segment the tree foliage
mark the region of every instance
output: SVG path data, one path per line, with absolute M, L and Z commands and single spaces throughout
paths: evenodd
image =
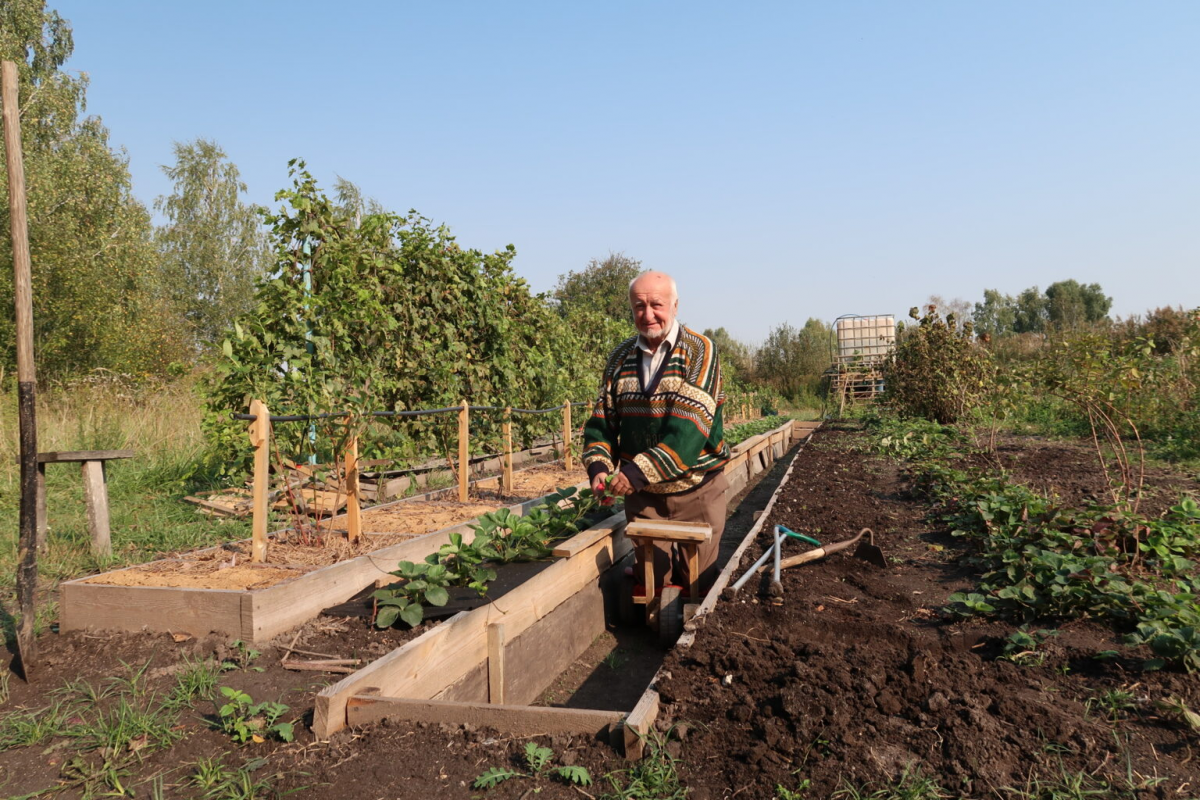
M 228 412 L 244 410 L 251 397 L 262 398 L 275 413 L 365 412 L 447 407 L 466 399 L 470 404 L 535 408 L 592 398 L 601 367 L 576 358 L 577 339 L 565 330 L 550 304 L 512 273 L 513 246 L 491 254 L 461 248 L 447 229 L 418 215 L 366 214 L 358 225 L 320 190 L 301 162 L 293 162 L 293 187 L 276 194 L 281 208 L 269 215 L 273 260 L 270 276 L 259 285 L 254 310 L 241 317 L 224 346 L 219 378 L 210 386 L 208 427 L 231 461 L 245 453 L 243 425 L 229 422 Z M 369 429 L 363 443 L 364 453 L 404 457 L 413 448 L 445 449 L 454 439 L 452 415 Z M 275 432 L 283 458 L 309 451 L 304 425 L 278 425 Z M 496 434 L 501 414 L 472 416 L 472 441 Z M 517 433 L 546 425 L 540 418 L 516 417 Z M 336 440 L 339 423 L 330 423 L 320 441 Z M 310 265 L 311 291 L 305 285 L 306 263 Z
M 238 169 L 215 142 L 201 138 L 190 143 L 174 143 L 175 164 L 161 169 L 175 183 L 171 195 L 158 198 L 154 206 L 166 217 L 166 224 L 156 232 L 164 299 L 189 325 L 193 346 L 199 349 L 218 343 L 232 325 L 233 320 L 252 306 L 254 286 L 264 272 L 268 251 L 257 208 L 240 199 L 247 187 L 241 182 Z
M 641 262 L 619 253 L 610 253 L 604 260 L 592 259 L 580 272 L 570 271 L 560 276 L 553 295 L 565 317 L 579 310 L 594 312 L 617 322 L 628 325 L 631 319 L 629 299 L 629 284 L 642 270 Z
M 83 116 L 87 83 L 86 75 L 72 75 L 61 69 L 74 50 L 70 25 L 41 0 L 8 0 L 0 5 L 0 56 L 18 64 L 32 271 L 35 349 L 41 375 L 56 375 L 104 366 L 136 373 L 161 372 L 184 351 L 172 319 L 155 306 L 157 278 L 150 217 L 145 207 L 133 197 L 127 159 L 109 146 L 107 131 L 98 118 Z M 0 224 L 0 359 L 6 367 L 15 361 L 10 228 L 6 204 Z M 0 190 L 7 195 L 7 172 L 0 176 Z
M 1014 297 L 992 289 L 985 290 L 983 303 L 975 303 L 972 318 L 977 333 L 991 337 L 1028 333 L 1044 333 L 1051 329 L 1068 330 L 1105 320 L 1113 300 L 1105 295 L 1101 286 L 1095 283 L 1084 285 L 1071 279 L 1052 284 L 1043 292 L 1036 286 L 1027 288 Z
M 734 381 L 747 382 L 754 380 L 755 370 L 755 351 L 751 346 L 736 339 L 723 327 L 715 329 L 705 329 L 702 334 L 714 342 L 720 355 L 723 379 L 727 384 Z
M 809 318 L 802 328 L 798 329 L 785 322 L 773 329 L 755 355 L 755 376 L 759 381 L 772 387 L 785 397 L 794 399 L 806 392 L 812 393 L 822 374 L 832 361 L 832 344 L 834 335 L 832 326 L 814 318 Z

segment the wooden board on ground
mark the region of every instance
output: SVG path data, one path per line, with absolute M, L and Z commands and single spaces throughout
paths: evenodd
M 603 736 L 624 718 L 622 712 L 513 705 L 497 705 L 437 700 L 421 700 L 361 695 L 350 698 L 347 709 L 348 725 L 358 726 L 388 718 L 420 723 L 470 724 L 480 727 L 490 727 L 510 735 L 524 737 L 541 735 L 576 734 Z

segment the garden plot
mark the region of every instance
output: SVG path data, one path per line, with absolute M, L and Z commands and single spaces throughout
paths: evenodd
M 202 635 L 215 632 L 250 641 L 262 642 L 316 615 L 321 609 L 344 601 L 386 575 L 400 561 L 420 561 L 449 541 L 452 534 L 469 530 L 469 523 L 481 513 L 496 510 L 495 504 L 455 509 L 448 523 L 435 515 L 432 523 L 423 497 L 388 504 L 419 510 L 409 518 L 425 524 L 412 523 L 417 530 L 363 534 L 358 551 L 326 546 L 325 542 L 349 545 L 339 535 L 323 536 L 320 545 L 304 549 L 301 563 L 278 563 L 268 547 L 269 564 L 248 564 L 244 556 L 250 545 L 245 541 L 63 583 L 60 587 L 60 624 L 63 631 L 88 629 L 173 631 Z M 302 534 L 278 531 L 271 540 L 283 542 L 275 556 L 286 555 Z M 541 497 L 505 507 L 519 516 L 541 502 Z M 324 567 L 312 562 L 321 557 L 333 561 Z
M 369 660 L 390 655 L 398 646 L 455 622 L 427 620 L 414 629 L 374 629 L 363 621 L 317 616 L 296 629 L 259 644 L 231 643 L 232 636 L 190 637 L 183 633 L 138 633 L 72 632 L 44 635 L 39 680 L 30 686 L 14 680 L 1 719 L 10 735 L 21 722 L 61 699 L 64 680 L 77 695 L 85 684 L 137 688 L 136 706 L 160 704 L 206 663 L 218 670 L 218 684 L 247 693 L 255 702 L 277 700 L 290 706 L 280 721 L 294 724 L 296 743 L 286 744 L 268 735 L 266 742 L 235 747 L 227 734 L 213 726 L 223 694 L 206 691 L 168 721 L 180 740 L 140 748 L 119 780 L 135 796 L 161 791 L 161 796 L 198 797 L 205 793 L 191 782 L 197 765 L 221 762 L 231 772 L 253 757 L 245 767 L 249 782 L 264 793 L 292 791 L 307 798 L 381 797 L 404 785 L 406 793 L 447 799 L 468 796 L 470 783 L 489 765 L 504 764 L 504 750 L 523 747 L 527 740 L 500 735 L 481 727 L 407 724 L 401 714 L 388 724 L 361 727 L 327 738 L 315 736 L 309 727 L 314 694 L 330 681 L 341 677 L 334 668 L 322 672 L 311 659 Z M 607 632 L 563 673 L 575 682 L 559 680 L 531 702 L 561 720 L 560 706 L 609 713 L 601 718 L 628 717 L 638 693 L 609 691 L 619 683 L 640 682 L 643 688 L 658 665 L 629 662 L 663 655 L 652 635 L 647 651 L 631 659 L 625 655 L 638 646 L 637 637 L 618 632 L 616 641 Z M 77 755 L 95 765 L 108 758 L 108 751 L 80 751 L 75 732 L 130 699 L 128 691 L 97 702 L 95 707 L 73 709 L 66 734 L 47 727 L 42 739 L 0 747 L 0 795 L 21 795 L 64 785 L 66 764 Z M 577 738 L 562 733 L 549 743 L 563 759 L 576 756 L 600 784 L 604 772 L 623 768 L 607 742 L 594 747 L 594 735 Z M 778 466 L 732 513 L 725 539 L 741 540 L 781 470 Z M 546 647 L 572 634 L 537 636 L 527 631 L 506 646 L 511 663 L 520 663 L 524 648 Z M 581 564 L 580 555 L 603 533 L 589 529 L 555 546 L 558 556 Z M 561 559 L 544 564 L 535 579 L 563 566 Z M 518 674 L 504 688 L 522 693 Z M 502 596 L 494 606 L 500 614 L 510 608 Z M 554 600 L 535 601 L 546 625 L 544 609 Z M 130 674 L 141 676 L 125 685 L 114 680 Z M 597 715 L 584 713 L 574 717 L 594 724 Z M 518 797 L 504 789 L 491 792 L 497 797 Z M 395 758 L 396 752 L 433 756 Z M 542 797 L 580 796 L 547 791 Z M 595 619 L 595 604 L 581 618 Z M 509 722 L 498 718 L 493 723 L 507 729 Z
M 555 553 L 563 558 L 498 600 L 462 614 L 425 632 L 318 694 L 313 729 L 318 736 L 328 736 L 348 725 L 359 725 L 382 719 L 491 726 L 517 736 L 538 733 L 579 733 L 607 738 L 633 756 L 640 755 L 641 738 L 653 724 L 657 707 L 652 689 L 632 708 L 621 710 L 532 705 L 606 630 L 604 594 L 619 591 L 621 582 L 605 577 L 632 549 L 624 534 L 624 515 L 617 515 L 571 539 L 570 547 Z M 742 444 L 730 474 L 739 486 L 745 483 L 744 473 L 769 467 L 797 437 L 809 436 L 812 426 L 797 426 L 788 420 L 780 428 Z M 730 497 L 739 490 L 731 486 Z
M 1200 776 L 1195 764 L 1196 732 L 1182 711 L 1200 708 L 1200 686 L 1178 663 L 1163 670 L 1147 669 L 1150 648 L 1126 646 L 1123 630 L 1094 620 L 1035 620 L 1020 638 L 1016 623 L 980 617 L 957 619 L 943 610 L 954 593 L 972 591 L 976 575 L 967 550 L 911 491 L 910 477 L 894 462 L 867 454 L 868 438 L 858 431 L 836 428 L 822 432 L 800 452 L 742 566 L 767 547 L 767 533 L 776 523 L 832 543 L 871 527 L 890 562 L 884 569 L 841 555 L 783 572 L 783 605 L 774 606 L 759 597 L 754 581 L 703 619 L 690 646 L 669 653 L 656 686 L 663 730 L 683 721 L 689 726 L 679 771 L 693 793 L 716 797 L 731 789 L 746 798 L 769 798 L 803 790 L 803 796 L 873 796 L 873 788 L 926 782 L 926 797 L 1194 797 Z M 1052 488 L 1066 504 L 1103 494 L 1104 478 L 1086 445 L 1014 439 L 1002 443 L 998 455 L 1015 483 Z M 1159 472 L 1148 475 L 1147 512 L 1161 514 L 1183 492 L 1197 492 L 1197 482 Z

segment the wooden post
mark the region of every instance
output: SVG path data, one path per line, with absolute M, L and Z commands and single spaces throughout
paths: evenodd
M 468 498 L 469 470 L 469 406 L 464 398 L 459 413 L 459 491 L 459 502 L 466 503 Z
M 504 493 L 511 493 L 513 489 L 513 457 L 512 434 L 512 414 L 511 407 L 506 407 L 503 428 L 504 449 L 503 462 L 502 485 Z
M 269 476 L 269 463 L 270 417 L 268 408 L 262 401 L 255 399 L 250 402 L 249 413 L 257 417 L 249 426 L 249 437 L 254 450 L 252 501 L 253 514 L 252 521 L 252 562 L 259 563 L 265 561 L 267 546 Z
M 564 469 L 568 471 L 572 470 L 572 456 L 571 452 L 572 442 L 571 408 L 569 400 L 564 402 L 563 407 L 563 428 L 562 432 L 563 438 Z
M 347 496 L 347 522 L 348 540 L 352 542 L 358 541 L 361 535 L 361 512 L 359 500 L 358 439 L 357 434 L 352 434 L 347 445 L 344 468 L 345 472 L 345 489 Z
M 504 694 L 504 654 L 505 640 L 504 625 L 500 623 L 491 623 L 486 628 L 488 659 L 487 663 L 488 677 L 488 699 L 490 704 L 501 704 L 505 703 Z
M 92 542 L 92 554 L 98 558 L 109 558 L 112 554 L 109 512 L 106 485 L 105 462 L 101 460 L 95 461 L 83 461 L 81 466 L 87 510 L 89 531 Z
M 17 63 L 4 61 L 0 70 L 0 93 L 3 103 L 3 117 L 9 197 L 9 213 L 13 255 L 18 397 L 20 485 L 18 562 L 16 580 L 17 596 L 22 618 L 16 632 L 22 675 L 29 681 L 36 656 L 34 625 L 36 615 L 37 559 L 37 493 L 38 476 L 36 430 L 36 371 L 34 362 L 31 263 L 28 237 L 25 181 L 21 137 Z

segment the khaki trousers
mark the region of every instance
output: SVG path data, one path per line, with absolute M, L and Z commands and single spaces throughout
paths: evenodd
M 644 491 L 636 492 L 625 498 L 625 514 L 628 521 L 645 520 L 663 520 L 707 523 L 712 527 L 713 535 L 709 541 L 700 545 L 698 552 L 701 591 L 706 591 L 714 583 L 717 571 L 716 564 L 726 520 L 726 491 L 729 484 L 722 473 L 697 488 L 684 493 L 669 495 L 655 494 Z M 665 583 L 688 587 L 690 580 L 687 564 L 676 544 L 655 542 L 655 573 L 656 587 Z M 639 547 L 634 575 L 642 575 L 641 551 Z

